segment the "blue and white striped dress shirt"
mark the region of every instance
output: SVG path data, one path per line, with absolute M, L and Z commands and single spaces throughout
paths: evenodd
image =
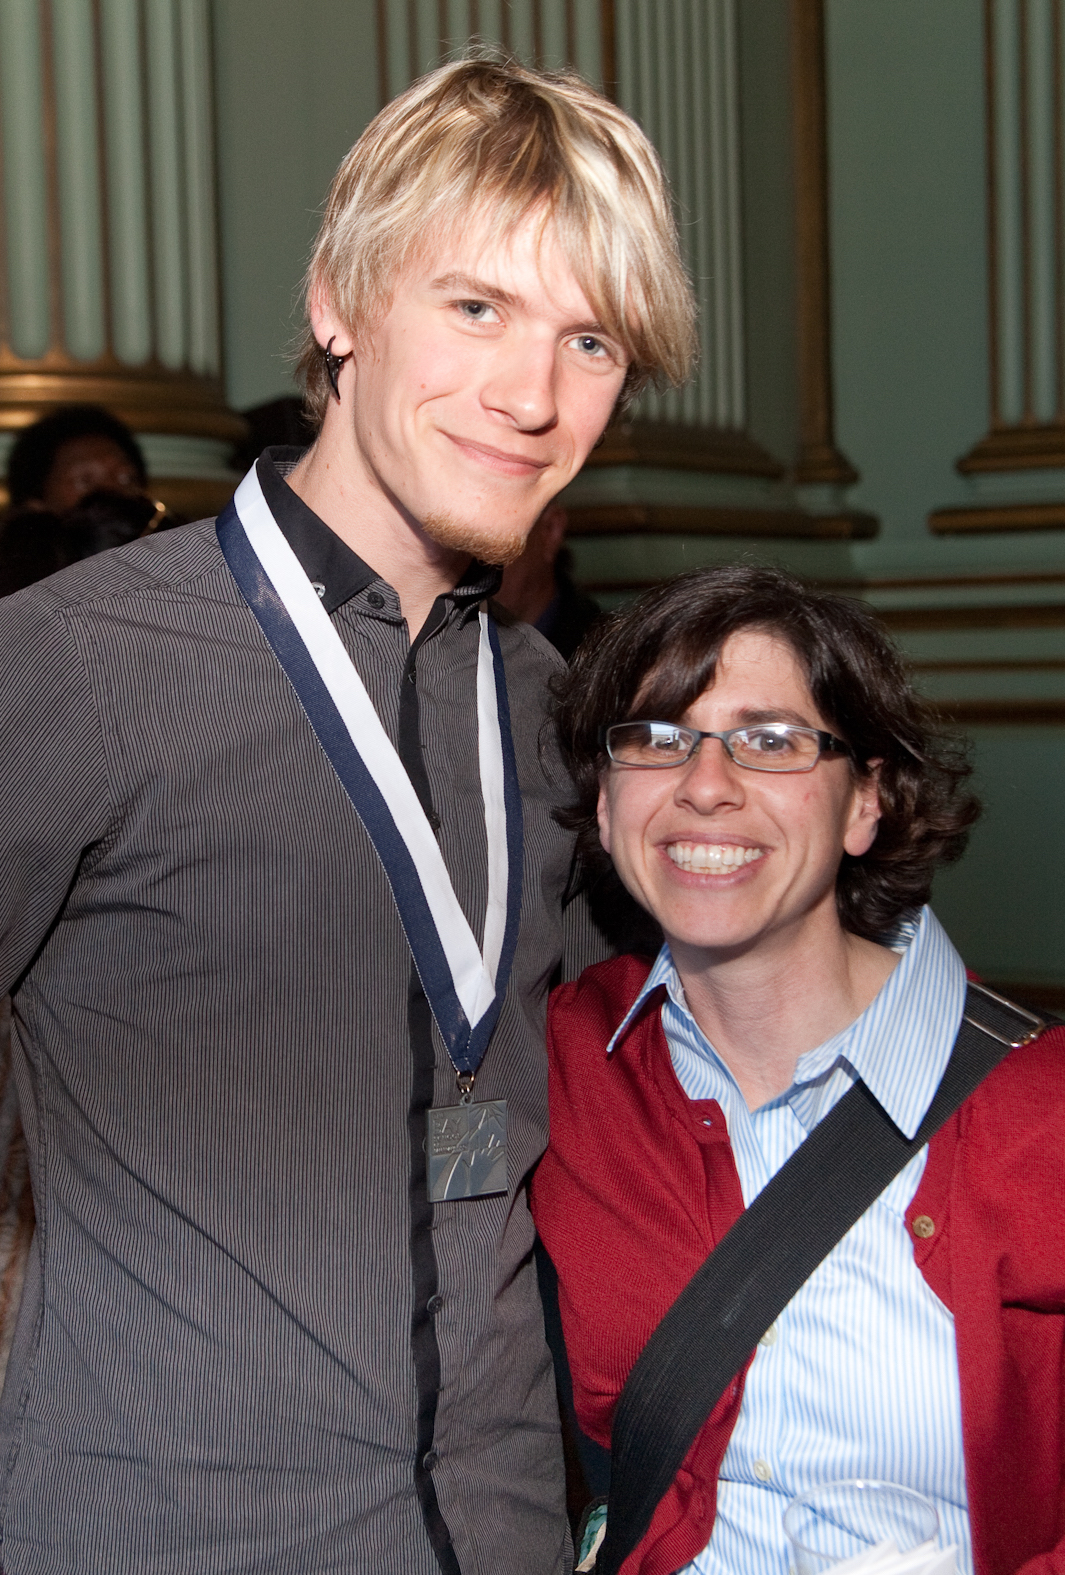
M 716 1522 L 707 1548 L 686 1568 L 685 1575 L 787 1575 L 790 1560 L 781 1518 L 791 1497 L 819 1483 L 858 1476 L 887 1480 L 919 1490 L 934 1502 L 940 1519 L 940 1544 L 958 1544 L 958 1568 L 972 1575 L 954 1321 L 914 1264 L 904 1215 L 924 1171 L 927 1149 L 914 1157 L 799 1291 L 761 1342 L 748 1376 L 742 1406 L 721 1468 Z M 638 1000 L 664 983 L 663 1023 L 677 1077 L 691 1099 L 716 1099 L 724 1112 L 746 1206 L 754 1199 L 810 1131 L 860 1076 L 906 1135 L 914 1134 L 938 1086 L 960 1025 L 966 985 L 964 965 L 930 909 L 926 908 L 890 938 L 902 959 L 874 1001 L 850 1027 L 800 1058 L 789 1090 L 751 1113 L 735 1080 L 691 1016 L 667 945 L 662 948 Z

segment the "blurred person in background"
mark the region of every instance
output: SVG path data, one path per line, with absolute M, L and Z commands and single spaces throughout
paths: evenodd
M 601 614 L 599 604 L 579 590 L 571 578 L 572 558 L 564 544 L 567 525 L 567 512 L 562 504 L 553 501 L 538 518 L 527 540 L 525 549 L 519 558 L 505 567 L 496 600 L 522 621 L 533 626 L 569 661 L 588 630 Z
M 21 431 L 11 450 L 6 471 L 10 506 L 0 525 L 0 595 L 9 594 L 79 560 L 177 522 L 147 491 L 147 471 L 142 449 L 128 426 L 108 411 L 96 405 L 73 405 L 61 408 Z

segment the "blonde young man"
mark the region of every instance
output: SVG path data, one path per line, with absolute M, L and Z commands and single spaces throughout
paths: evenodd
M 572 842 L 551 817 L 564 785 L 542 724 L 553 655 L 529 628 L 496 621 L 487 600 L 546 502 L 576 473 L 619 402 L 650 376 L 682 377 L 691 344 L 691 307 L 656 157 L 634 124 L 580 81 L 471 61 L 432 74 L 381 113 L 339 169 L 309 274 L 305 381 L 321 430 L 309 452 L 268 452 L 219 519 L 97 558 L 0 605 L 5 776 L 0 795 L 0 990 L 13 990 L 16 1065 L 39 1225 L 0 1413 L 2 1561 L 6 1575 L 327 1575 L 553 1575 L 567 1557 L 556 1406 L 533 1273 L 525 1182 L 547 1139 L 543 1026 L 546 986 L 559 961 Z

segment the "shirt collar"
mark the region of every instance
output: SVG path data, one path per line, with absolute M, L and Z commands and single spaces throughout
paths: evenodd
M 913 1138 L 936 1091 L 951 1054 L 964 1009 L 966 976 L 963 962 L 928 906 L 901 922 L 885 942 L 902 953 L 900 961 L 870 1006 L 847 1028 L 799 1058 L 792 1087 L 785 1095 L 808 1130 L 820 1119 L 820 1093 L 830 1072 L 842 1058 L 859 1076 L 907 1138 Z M 676 1007 L 691 1017 L 668 946 L 664 944 L 641 990 L 606 1048 L 611 1054 L 650 994 L 663 985 Z
M 317 588 L 326 612 L 330 614 L 373 584 L 386 591 L 398 617 L 398 603 L 392 590 L 289 486 L 286 479 L 306 450 L 298 447 L 276 446 L 267 448 L 256 463 L 257 474 L 271 512 L 312 584 Z M 502 578 L 502 571 L 474 559 L 449 597 L 459 608 L 495 595 Z
M 639 993 L 607 1045 L 606 1054 L 610 1056 L 650 996 L 658 989 L 665 986 L 672 996 L 674 988 L 683 1002 L 683 991 L 669 950 L 668 943 L 664 943 Z

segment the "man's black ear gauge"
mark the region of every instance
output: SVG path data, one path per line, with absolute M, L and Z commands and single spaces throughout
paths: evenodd
M 336 336 L 330 338 L 323 352 L 327 373 L 333 393 L 338 403 L 340 403 L 340 396 L 338 384 L 338 374 L 345 361 L 350 358 L 351 352 L 341 356 L 334 355 L 331 350 Z

